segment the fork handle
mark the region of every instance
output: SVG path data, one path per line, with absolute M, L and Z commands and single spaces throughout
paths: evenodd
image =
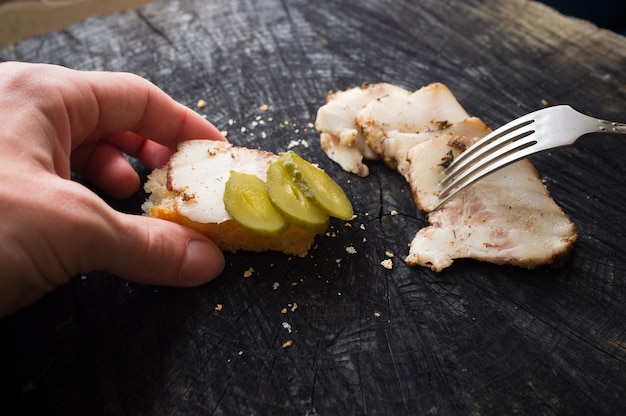
M 626 124 L 604 120 L 599 119 L 598 122 L 599 123 L 597 133 L 613 135 L 626 135 Z

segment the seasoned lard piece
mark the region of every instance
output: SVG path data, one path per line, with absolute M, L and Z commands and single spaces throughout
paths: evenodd
M 178 190 L 174 196 L 174 204 L 177 212 L 193 221 L 204 223 L 220 223 L 231 219 L 224 206 L 223 199 L 225 185 L 230 175 L 231 170 L 243 173 L 254 174 L 262 180 L 266 179 L 267 169 L 270 163 L 278 159 L 277 155 L 267 152 L 237 147 L 233 147 L 230 143 L 213 141 L 189 141 L 181 144 L 178 150 L 169 162 L 168 184 L 171 189 Z
M 356 121 L 356 115 L 364 106 L 370 102 L 392 94 L 409 95 L 409 91 L 397 86 L 386 83 L 365 84 L 361 86 L 328 94 L 327 103 L 318 110 L 315 126 L 321 133 L 320 139 L 321 147 L 330 159 L 337 163 L 345 170 L 363 177 L 369 175 L 369 169 L 363 162 L 363 158 L 373 160 L 379 157 L 368 147 Z
M 416 145 L 430 140 L 438 136 L 445 134 L 450 134 L 464 136 L 468 138 L 483 137 L 491 131 L 486 124 L 477 117 L 472 117 L 453 124 L 447 124 L 438 130 L 430 130 L 418 133 L 409 133 L 396 131 L 388 132 L 382 142 L 383 159 L 388 166 L 396 170 L 406 178 L 409 170 L 409 163 L 407 159 L 407 154 L 410 149 Z
M 421 210 L 429 212 L 429 226 L 420 230 L 411 242 L 407 263 L 429 267 L 434 271 L 440 271 L 451 265 L 454 259 L 470 258 L 497 264 L 508 264 L 531 269 L 546 264 L 560 265 L 567 257 L 578 235 L 575 226 L 551 197 L 529 160 L 523 160 L 502 169 L 476 183 L 455 197 L 437 211 L 431 212 L 439 202 L 440 182 L 443 176 L 443 164 L 450 159 L 449 151 L 455 157 L 474 141 L 462 136 L 441 135 L 410 149 L 407 156 L 409 164 L 408 180 L 416 202 Z
M 392 132 L 417 133 L 440 130 L 448 125 L 460 122 L 469 116 L 448 88 L 440 83 L 433 83 L 409 94 L 392 94 L 370 102 L 359 112 L 356 117 L 367 144 L 376 154 L 382 156 L 384 152 L 382 142 Z

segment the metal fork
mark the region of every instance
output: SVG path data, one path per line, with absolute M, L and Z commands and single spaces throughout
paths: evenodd
M 488 175 L 512 163 L 536 154 L 572 145 L 580 138 L 589 135 L 626 135 L 626 124 L 597 119 L 583 114 L 566 105 L 561 105 L 542 109 L 520 117 L 502 126 L 480 140 L 456 157 L 445 169 L 445 176 L 440 182 L 443 191 L 439 194 L 440 202 L 434 210 L 438 209 L 469 186 Z

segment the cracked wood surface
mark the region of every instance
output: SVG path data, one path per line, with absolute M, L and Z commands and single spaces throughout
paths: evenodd
M 409 240 L 427 221 L 415 208 L 405 180 L 379 163 L 369 163 L 370 176 L 362 179 L 344 172 L 325 157 L 311 124 L 328 91 L 384 80 L 413 90 L 434 81 L 446 83 L 471 115 L 478 116 L 494 127 L 544 104 L 566 103 L 603 119 L 626 120 L 626 39 L 579 20 L 566 18 L 537 3 L 522 0 L 424 1 L 373 1 L 233 0 L 228 2 L 179 0 L 151 3 L 135 11 L 92 18 L 63 30 L 24 40 L 0 51 L 0 59 L 48 62 L 77 68 L 131 71 L 147 77 L 184 104 L 194 108 L 200 98 L 208 103 L 200 110 L 237 144 L 274 151 L 294 150 L 325 168 L 347 191 L 358 215 L 349 228 L 336 221 L 306 258 L 291 258 L 275 253 L 228 255 L 224 276 L 201 288 L 182 290 L 135 285 L 95 272 L 54 292 L 39 303 L 0 322 L 1 407 L 23 414 L 231 415 L 464 414 L 611 414 L 626 407 L 626 256 L 623 249 L 626 226 L 623 209 L 626 141 L 615 138 L 593 138 L 574 148 L 535 157 L 533 161 L 558 203 L 577 225 L 581 236 L 565 268 L 529 271 L 462 260 L 440 274 L 403 264 Z M 144 194 L 110 203 L 121 210 L 138 214 Z M 395 254 L 391 271 L 380 266 L 387 252 Z

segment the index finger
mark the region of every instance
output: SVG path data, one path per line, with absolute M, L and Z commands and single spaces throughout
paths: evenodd
M 126 73 L 96 72 L 84 72 L 83 76 L 97 104 L 98 114 L 96 129 L 108 132 L 117 132 L 130 131 L 172 148 L 181 140 L 200 138 L 216 140 L 226 140 L 219 130 L 199 114 L 174 100 L 151 82 L 134 74 Z

